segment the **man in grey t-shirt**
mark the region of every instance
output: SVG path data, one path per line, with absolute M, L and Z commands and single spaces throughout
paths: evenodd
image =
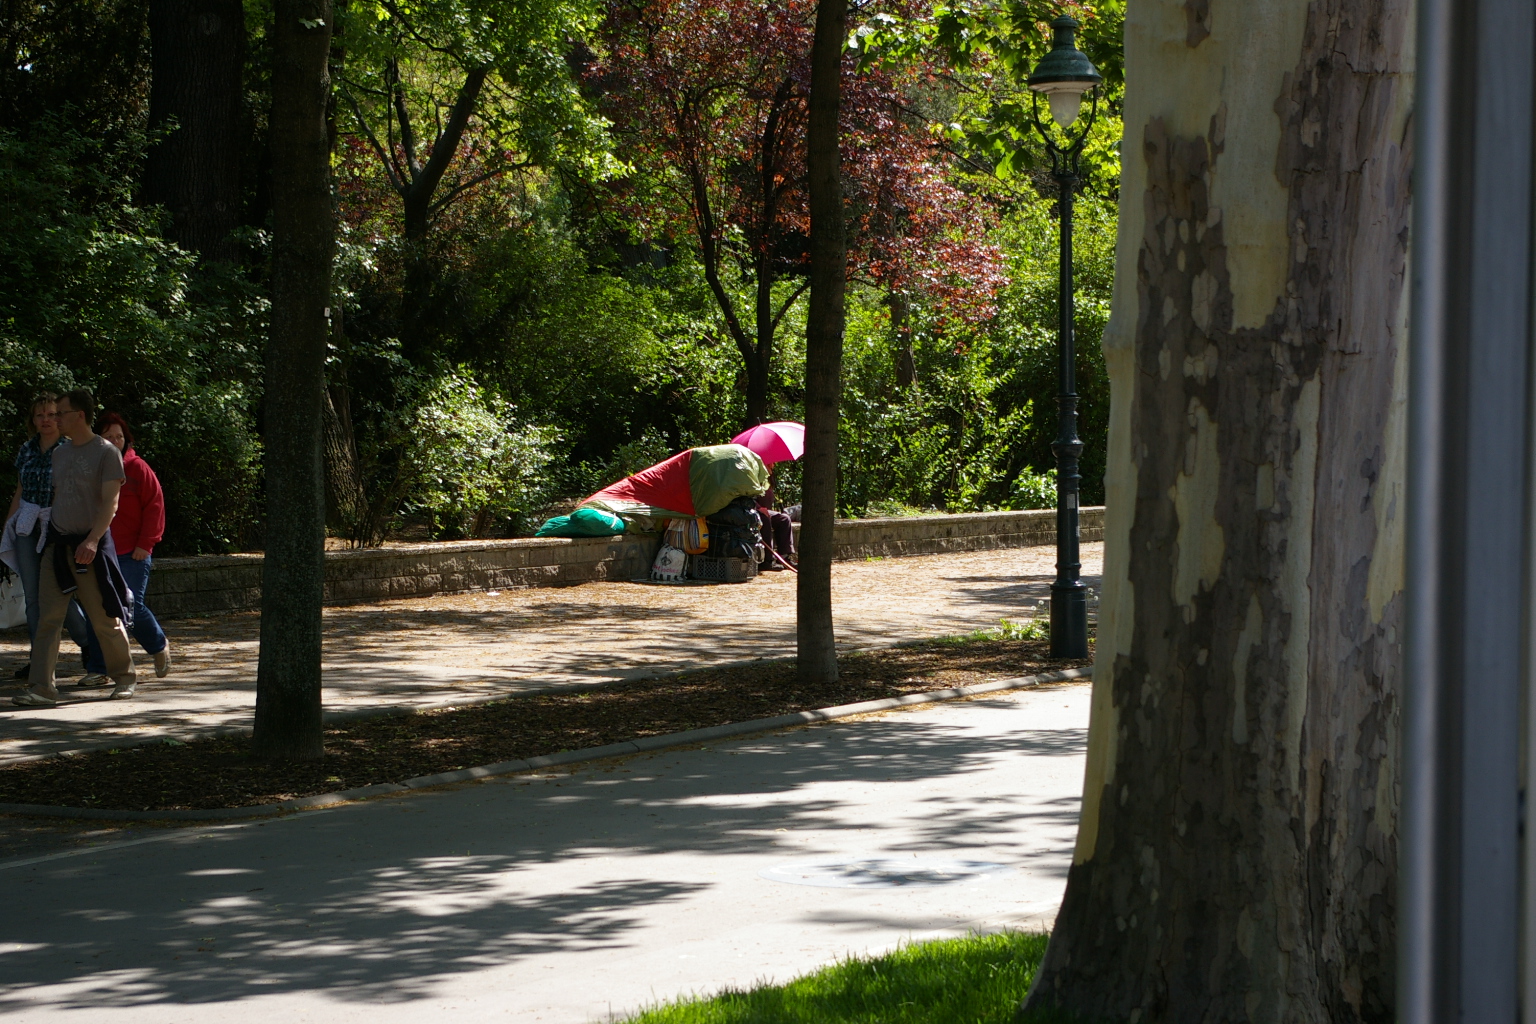
M 33 642 L 29 690 L 13 698 L 13 703 L 24 706 L 51 706 L 60 698 L 54 680 L 62 624 L 72 599 L 78 601 L 91 623 L 102 649 L 107 672 L 115 684 L 112 699 L 132 697 L 137 679 L 123 622 L 107 612 L 95 562 L 117 507 L 118 494 L 125 475 L 119 449 L 91 431 L 94 403 L 89 391 L 76 390 L 62 397 L 57 404 L 59 426 L 66 439 L 53 449 L 52 478 L 54 491 L 49 539 L 43 553 L 39 578 L 39 625 Z M 74 592 L 66 594 L 56 572 L 56 549 L 63 545 Z

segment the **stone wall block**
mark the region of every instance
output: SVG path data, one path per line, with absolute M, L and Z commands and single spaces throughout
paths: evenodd
M 415 545 L 329 553 L 326 560 L 325 600 L 329 603 L 352 603 L 435 594 L 571 584 L 596 579 L 627 580 L 647 574 L 661 539 L 651 535 L 614 538 L 536 538 Z M 1043 545 L 1054 543 L 1055 510 L 1022 511 L 841 521 L 835 525 L 836 558 L 847 560 Z M 171 618 L 259 608 L 262 556 L 255 554 L 161 559 L 157 564 L 150 596 L 158 616 Z M 1080 530 L 1084 542 L 1103 540 L 1103 509 L 1089 508 L 1081 511 Z

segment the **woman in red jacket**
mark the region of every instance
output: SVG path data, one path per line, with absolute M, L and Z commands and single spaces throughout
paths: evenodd
M 168 673 L 171 661 L 168 640 L 151 610 L 144 603 L 154 546 L 164 533 L 164 501 L 161 486 L 154 472 L 134 450 L 131 428 L 121 415 L 108 412 L 99 417 L 96 431 L 122 451 L 125 477 L 120 491 L 117 510 L 110 529 L 120 568 L 134 596 L 132 634 L 154 661 L 157 677 L 163 677 Z

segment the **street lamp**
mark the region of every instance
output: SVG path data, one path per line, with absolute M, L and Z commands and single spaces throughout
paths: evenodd
M 1051 655 L 1058 658 L 1084 658 L 1088 652 L 1086 587 L 1081 578 L 1079 527 L 1080 459 L 1084 446 L 1077 433 L 1072 252 L 1073 193 L 1079 181 L 1078 168 L 1083 145 L 1096 117 L 1101 73 L 1075 45 L 1075 33 L 1081 24 L 1067 15 L 1052 20 L 1053 44 L 1026 81 L 1033 94 L 1033 123 L 1045 144 L 1058 190 L 1060 249 L 1058 351 L 1059 361 L 1058 436 L 1052 447 L 1057 459 L 1057 576 L 1051 587 Z M 1071 129 L 1078 118 L 1084 93 L 1095 92 L 1089 116 L 1075 133 Z M 1047 97 L 1055 130 L 1041 120 L 1038 101 L 1041 94 Z

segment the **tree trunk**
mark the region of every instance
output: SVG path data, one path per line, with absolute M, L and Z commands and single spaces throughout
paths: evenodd
M 746 377 L 746 424 L 748 428 L 768 421 L 768 397 L 769 367 L 772 343 L 771 337 L 767 345 L 760 344 L 757 350 L 743 361 Z
M 1128 8 L 1126 140 L 1114 315 L 1104 343 L 1112 384 L 1106 561 L 1081 827 L 1063 905 L 1026 1010 L 1060 1007 L 1085 1018 L 1137 1022 L 1384 1022 L 1393 1019 L 1405 387 L 1405 295 L 1410 185 L 1411 15 L 1409 0 L 1327 0 L 1279 5 L 1161 0 Z
M 322 394 L 323 434 L 323 455 L 327 500 L 327 525 L 356 544 L 362 544 L 370 540 L 365 531 L 367 501 L 361 478 L 350 410 L 350 393 L 345 372 L 338 368 Z M 341 311 L 333 307 L 333 321 L 341 321 Z
M 847 251 L 841 180 L 839 123 L 842 54 L 846 33 L 846 0 L 819 0 L 813 46 L 807 137 L 811 269 L 807 335 L 805 413 L 806 437 L 803 457 L 802 515 L 797 584 L 797 674 L 803 683 L 833 682 L 838 678 L 830 584 L 838 463 L 837 448 Z
M 905 292 L 891 291 L 887 299 L 891 320 L 891 335 L 895 369 L 895 379 L 898 390 L 906 391 L 916 383 L 917 377 L 910 325 L 910 298 Z
M 431 304 L 438 274 L 427 237 L 436 205 L 442 201 L 437 190 L 458 151 L 490 69 L 481 67 L 468 70 L 447 119 L 432 142 L 424 161 L 416 141 L 416 132 L 398 80 L 394 85 L 394 112 L 405 152 L 405 165 L 401 189 L 404 239 L 407 253 L 407 268 L 401 296 L 401 332 L 413 355 L 425 354 L 433 338 L 436 316 Z
M 145 194 L 148 202 L 165 206 L 171 215 L 171 238 L 181 247 L 204 258 L 227 259 L 233 254 L 229 234 L 239 223 L 241 210 L 242 112 L 242 72 L 245 44 L 244 15 L 240 0 L 153 0 L 149 7 L 152 65 L 149 123 L 152 131 L 161 131 L 174 124 L 168 135 L 149 149 L 145 175 Z
M 267 510 L 267 535 L 263 571 L 258 682 L 253 748 L 258 757 L 305 760 L 321 758 L 321 658 L 325 491 L 321 457 L 322 401 L 334 241 L 326 115 L 330 82 L 327 64 L 333 14 L 328 0 L 276 0 L 274 7 L 271 121 L 273 198 L 272 311 L 265 370 L 264 431 Z

